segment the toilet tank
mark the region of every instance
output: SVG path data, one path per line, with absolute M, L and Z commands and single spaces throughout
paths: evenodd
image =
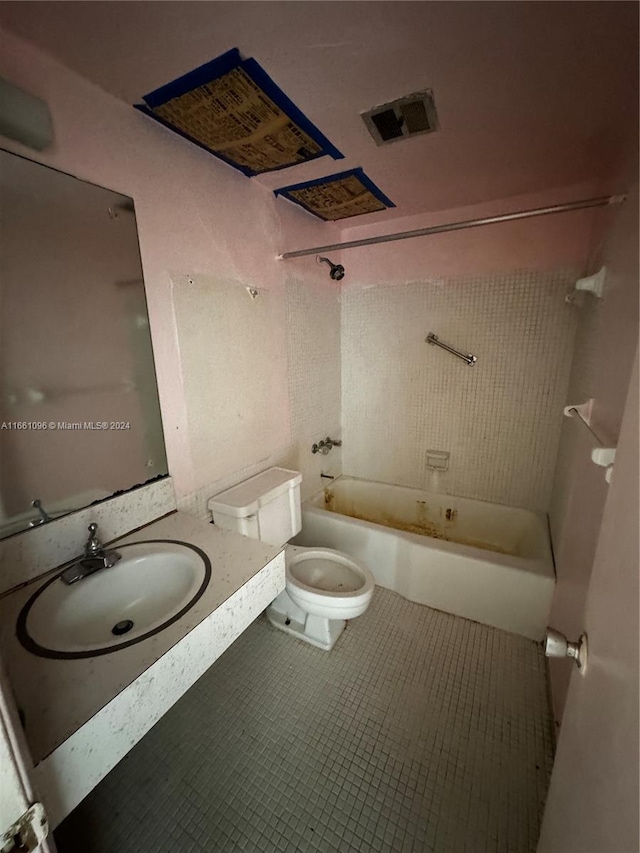
M 222 527 L 276 546 L 282 546 L 301 530 L 301 515 L 300 484 L 303 476 L 298 472 L 276 467 L 266 470 L 211 498 L 208 503 L 215 524 Z

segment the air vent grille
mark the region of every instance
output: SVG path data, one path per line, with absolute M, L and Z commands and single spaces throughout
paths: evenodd
M 424 103 L 421 99 L 404 103 L 400 105 L 400 110 L 408 131 L 411 134 L 424 132 L 432 129 L 429 121 Z
M 389 141 L 403 135 L 402 124 L 393 110 L 389 109 L 372 115 L 371 119 L 375 126 L 381 138 L 385 141 Z
M 438 129 L 438 120 L 432 90 L 425 90 L 373 108 L 367 112 L 361 115 L 377 145 L 384 145 L 401 139 L 432 132 Z

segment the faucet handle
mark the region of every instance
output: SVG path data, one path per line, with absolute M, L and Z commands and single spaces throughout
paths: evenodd
M 85 555 L 90 556 L 94 555 L 102 551 L 102 545 L 96 536 L 96 532 L 98 528 L 98 523 L 93 522 L 88 525 L 89 537 L 85 545 Z

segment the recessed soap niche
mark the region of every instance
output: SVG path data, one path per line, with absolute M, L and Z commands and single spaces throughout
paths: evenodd
M 425 456 L 426 460 L 425 467 L 430 470 L 441 471 L 445 471 L 449 468 L 450 453 L 449 451 L 437 450 L 427 450 Z

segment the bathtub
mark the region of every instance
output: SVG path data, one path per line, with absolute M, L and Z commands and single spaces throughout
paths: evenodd
M 367 565 L 373 573 L 378 585 L 394 591 L 415 602 L 537 640 L 544 637 L 555 583 L 555 576 L 546 515 L 497 504 L 340 476 L 302 506 L 302 531 L 293 541 L 300 545 L 316 545 L 338 549 Z

